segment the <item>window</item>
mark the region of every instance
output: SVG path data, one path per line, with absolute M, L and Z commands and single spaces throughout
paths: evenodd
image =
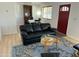
M 61 8 L 60 11 L 69 11 L 69 8 L 66 6 L 65 6 Z
M 43 7 L 42 10 L 42 17 L 46 19 L 52 19 L 52 7 Z

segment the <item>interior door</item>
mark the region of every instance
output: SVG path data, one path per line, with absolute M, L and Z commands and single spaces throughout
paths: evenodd
M 32 6 L 30 5 L 25 5 L 23 6 L 24 12 L 24 22 L 27 23 L 29 19 L 33 18 L 32 17 Z
M 57 30 L 62 33 L 65 34 L 66 34 L 67 30 L 68 21 L 69 17 L 70 7 L 72 5 L 68 4 L 65 4 L 67 5 L 60 5 L 59 10 L 59 11 L 58 24 Z

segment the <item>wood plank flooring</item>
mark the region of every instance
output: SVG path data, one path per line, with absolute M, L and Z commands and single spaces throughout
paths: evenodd
M 22 44 L 21 38 L 19 34 L 13 34 L 11 35 L 5 35 L 2 39 L 1 41 L 0 39 L 0 57 L 6 57 L 4 56 L 8 57 L 11 56 L 12 47 L 19 44 Z
M 16 45 L 22 44 L 21 37 L 19 33 L 15 34 L 9 35 L 4 35 L 2 39 L 1 41 L 0 39 L 0 57 L 11 57 L 11 55 L 12 47 Z M 74 43 L 75 44 L 79 43 L 79 42 L 75 41 L 76 40 L 73 41 L 72 39 L 65 36 L 64 38 L 65 38 L 70 41 Z

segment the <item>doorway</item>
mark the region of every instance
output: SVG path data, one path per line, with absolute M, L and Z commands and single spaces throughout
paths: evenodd
M 63 5 L 60 5 L 59 9 L 59 13 L 58 22 L 57 31 L 61 33 L 66 35 L 67 31 L 68 22 L 70 10 L 71 4 L 67 4 Z
M 25 24 L 29 22 L 27 21 L 32 18 L 32 5 L 23 5 L 23 9 L 24 15 L 24 22 Z

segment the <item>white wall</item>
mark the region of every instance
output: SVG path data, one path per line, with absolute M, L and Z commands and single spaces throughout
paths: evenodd
M 33 5 L 32 6 L 32 13 L 34 20 L 36 20 L 40 17 L 42 16 L 38 16 L 37 13 L 39 10 L 41 13 L 42 8 L 41 10 L 41 6 Z
M 38 19 L 36 12 L 37 13 L 37 10 L 40 10 L 41 11 L 41 9 L 43 6 L 52 5 L 53 6 L 53 13 L 52 14 L 53 14 L 52 20 L 46 20 L 46 19 L 42 19 L 42 22 L 47 22 L 50 23 L 52 27 L 57 28 L 57 24 L 58 24 L 58 16 L 59 16 L 59 5 L 62 5 L 62 4 L 71 4 L 70 16 L 69 16 L 68 29 L 67 29 L 67 35 L 72 37 L 72 38 L 74 38 L 78 40 L 79 39 L 79 27 L 77 27 L 79 25 L 79 20 L 78 19 L 79 19 L 79 13 L 78 13 L 79 12 L 79 3 L 71 3 L 71 2 L 68 3 L 68 2 L 67 3 L 62 3 L 60 2 L 58 3 L 56 2 L 56 3 L 54 2 L 55 3 L 51 2 L 51 3 L 45 3 L 44 4 L 43 3 L 39 5 L 30 4 L 30 3 L 23 3 L 27 5 L 28 4 L 28 5 L 32 5 L 33 6 L 33 10 L 32 11 L 33 13 L 32 12 L 34 19 Z M 23 4 L 20 4 L 20 9 L 17 10 L 20 10 L 18 14 L 20 15 L 19 17 L 22 16 L 22 12 L 21 12 L 22 11 L 22 6 Z M 23 18 L 22 17 L 21 18 L 18 18 L 19 24 L 23 24 Z M 38 3 L 37 3 L 38 4 Z M 21 13 L 20 13 L 21 12 Z M 20 14 L 19 13 L 20 13 Z M 21 14 L 21 15 L 20 14 Z M 42 18 L 42 17 L 41 18 Z
M 65 3 L 51 3 L 51 4 L 53 7 L 53 16 L 52 20 L 45 20 L 44 18 L 43 22 L 48 22 L 52 25 L 50 26 L 57 28 L 58 21 L 59 11 L 59 6 L 63 4 L 71 4 L 70 14 L 69 19 L 67 31 L 67 35 L 70 36 L 70 37 L 76 39 L 74 40 L 79 40 L 79 26 L 78 28 L 79 24 L 79 12 L 78 14 L 79 10 L 79 3 L 73 2 L 75 3 L 69 3 L 71 2 L 67 3 L 69 2 Z
M 24 20 L 22 19 L 24 19 L 23 14 L 23 6 L 19 4 L 16 3 L 15 12 L 16 13 L 16 17 L 17 25 L 23 25 L 24 24 Z
M 67 35 L 75 39 L 79 40 L 79 3 L 72 3 L 71 5 L 71 9 L 70 14 L 68 26 Z
M 79 40 L 79 26 L 78 28 L 79 22 L 79 12 L 78 14 L 79 10 L 79 3 L 73 2 L 75 3 L 68 2 L 70 3 L 66 2 L 68 3 L 64 2 L 65 3 L 61 2 L 57 3 L 58 2 L 52 3 L 54 2 L 50 3 L 45 3 L 42 5 L 40 6 L 44 7 L 42 6 L 52 5 L 53 9 L 53 14 L 52 12 L 53 15 L 52 20 L 50 20 L 42 19 L 42 22 L 46 23 L 50 23 L 52 27 L 57 28 L 58 21 L 59 11 L 59 6 L 65 4 L 71 4 L 70 14 L 69 19 L 67 31 L 67 35 L 70 36 L 70 37 L 76 39 L 74 40 Z M 42 18 L 42 17 L 41 16 L 41 18 Z
M 58 4 L 56 3 L 50 3 L 52 4 L 48 3 L 32 3 L 29 2 L 25 3 L 17 3 L 16 6 L 16 13 L 17 25 L 23 25 L 24 24 L 23 13 L 23 5 L 32 5 L 32 13 L 34 20 L 37 20 L 39 17 L 37 16 L 37 12 L 43 10 L 41 9 L 43 6 L 52 5 L 53 7 L 53 14 L 52 12 L 53 15 L 52 20 L 50 20 L 42 19 L 41 23 L 42 22 L 46 22 L 51 24 L 53 28 L 54 27 L 57 28 L 57 24 L 58 16 Z M 41 19 L 42 17 L 43 16 L 40 16 Z
M 33 20 L 37 20 L 39 17 L 37 16 L 37 13 L 38 11 L 41 11 L 41 6 L 40 5 L 36 5 L 28 2 L 27 3 L 16 3 L 16 19 L 17 19 L 17 25 L 23 25 L 24 24 L 24 17 L 23 17 L 23 5 L 32 5 L 32 16 L 33 16 Z M 41 17 L 41 16 L 40 17 Z
M 24 23 L 23 10 L 23 5 L 32 5 L 28 3 L 21 3 L 7 2 L 1 2 L 0 5 L 0 23 L 2 35 L 9 34 L 13 34 L 17 33 L 17 32 L 19 29 L 19 25 L 23 25 Z M 32 13 L 34 18 L 35 19 L 39 18 L 38 17 L 36 14 L 38 10 L 39 10 L 41 9 L 37 7 L 39 6 L 36 5 L 33 5 L 32 9 L 33 8 L 32 12 L 33 11 L 33 13 Z
M 24 24 L 23 13 L 23 7 L 21 7 L 25 4 L 26 4 L 26 5 L 30 3 L 11 3 L 12 2 L 8 3 L 10 2 L 6 3 L 2 3 L 1 1 L 0 6 L 0 25 L 2 30 L 1 30 L 3 34 L 7 34 L 16 33 L 17 31 L 17 26 L 20 25 Z M 53 7 L 53 14 L 52 12 L 53 15 L 52 20 L 50 20 L 42 19 L 42 22 L 47 22 L 51 24 L 51 26 L 57 28 L 58 21 L 59 9 L 59 5 L 66 4 L 71 4 L 71 7 L 69 19 L 67 33 L 67 35 L 72 37 L 73 38 L 77 39 L 78 41 L 79 37 L 79 26 L 78 28 L 79 22 L 79 12 L 78 14 L 79 10 L 79 3 L 74 2 L 76 3 L 59 3 L 55 2 L 57 3 L 53 2 L 55 3 L 47 3 L 38 5 L 34 5 L 33 3 L 33 11 L 32 9 L 33 13 L 32 12 L 34 19 L 37 19 L 38 17 L 36 14 L 38 9 L 39 10 L 41 11 L 41 8 L 44 6 L 48 5 L 52 5 Z M 32 5 L 31 3 L 30 5 Z
M 2 38 L 1 27 L 0 30 L 0 41 Z
M 17 27 L 15 26 L 17 26 L 16 22 L 15 9 L 15 3 L 10 3 L 12 2 L 8 3 L 3 2 L 5 3 L 1 2 L 0 5 L 0 22 L 1 30 L 3 35 L 6 34 L 10 34 L 18 32 L 17 31 Z
M 55 3 L 52 2 L 50 3 L 44 3 L 39 5 L 41 6 L 37 5 L 33 5 L 33 9 L 32 12 L 33 10 L 33 15 L 34 19 L 37 19 L 38 18 L 36 14 L 37 10 L 41 10 L 41 9 L 43 6 L 52 5 L 53 9 L 53 14 L 52 12 L 53 15 L 52 20 L 50 20 L 42 19 L 42 22 L 46 22 L 51 24 L 52 27 L 57 28 L 58 21 L 59 11 L 59 6 L 63 4 L 72 4 L 71 5 L 71 7 L 69 19 L 67 33 L 67 35 L 73 37 L 71 38 L 79 39 L 79 30 L 78 32 L 79 28 L 79 27 L 77 27 L 79 24 L 79 19 L 78 21 L 79 17 L 78 14 L 79 16 L 78 10 L 79 12 L 79 3 L 73 3 L 69 2 L 69 3 L 68 2 L 66 3 L 58 2 L 60 3 L 54 2 Z M 29 4 L 28 2 L 27 4 Z M 23 5 L 22 3 L 21 5 Z M 22 19 L 21 21 L 23 21 Z M 26 4 L 26 3 L 25 2 L 25 4 Z M 42 18 L 42 17 L 41 16 L 41 18 Z M 20 20 L 19 19 L 19 21 L 20 21 Z
M 49 23 L 51 24 L 51 27 L 56 28 L 57 28 L 58 16 L 58 12 L 59 8 L 58 3 L 52 3 L 50 4 L 44 4 L 44 6 L 51 5 L 53 7 L 52 18 L 51 20 L 46 19 L 42 19 L 42 22 Z

